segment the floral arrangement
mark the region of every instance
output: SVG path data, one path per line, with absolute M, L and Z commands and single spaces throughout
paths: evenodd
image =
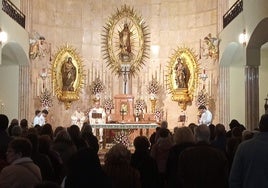
M 202 89 L 202 90 L 198 92 L 196 103 L 197 106 L 203 105 L 207 105 L 208 104 L 209 96 L 205 89 Z
M 114 104 L 112 99 L 110 98 L 105 98 L 103 104 L 103 108 L 108 111 L 112 111 L 110 110 L 114 109 Z
M 158 82 L 154 77 L 152 80 L 153 81 L 150 81 L 148 85 L 147 90 L 149 94 L 157 95 L 160 89 L 160 86 Z
M 135 110 L 138 111 L 143 111 L 145 109 L 146 105 L 145 101 L 143 100 L 145 99 L 137 99 L 135 103 Z
M 100 79 L 101 78 L 97 78 L 92 82 L 91 87 L 91 92 L 94 96 L 95 95 L 99 93 L 102 93 L 104 91 L 105 87 L 103 83 Z
M 39 97 L 40 101 L 42 105 L 42 106 L 48 108 L 46 107 L 51 107 L 53 106 L 52 101 L 53 103 L 52 94 L 53 93 L 49 92 L 45 87 L 45 90 L 42 92 L 41 93 Z
M 127 131 L 122 130 L 122 131 L 119 132 L 115 135 L 114 139 L 114 143 L 118 144 L 119 143 L 123 144 L 124 146 L 129 147 L 130 143 L 130 140 L 129 142 Z

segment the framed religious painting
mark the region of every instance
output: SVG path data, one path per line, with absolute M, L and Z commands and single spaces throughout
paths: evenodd
M 149 37 L 148 28 L 145 23 L 143 18 L 137 14 L 135 10 L 127 5 L 122 5 L 121 9 L 117 9 L 117 11 L 110 17 L 109 17 L 108 21 L 104 27 L 102 42 L 102 50 L 104 59 L 114 74 L 121 75 L 122 73 L 122 67 L 128 67 L 130 75 L 134 75 L 139 72 L 142 67 L 145 63 L 145 59 L 149 57 Z
M 172 95 L 172 100 L 177 102 L 181 109 L 186 110 L 187 104 L 191 103 L 193 99 L 194 92 L 195 92 L 198 81 L 198 74 L 199 70 L 197 62 L 197 56 L 188 48 L 178 48 L 171 57 L 168 64 L 168 82 L 169 90 Z
M 74 48 L 68 45 L 66 45 L 61 47 L 55 55 L 52 65 L 52 73 L 53 89 L 53 93 L 57 95 L 58 100 L 64 103 L 67 110 L 68 109 L 69 109 L 73 101 L 79 100 L 79 94 L 84 82 L 84 78 L 82 61 L 81 58 Z

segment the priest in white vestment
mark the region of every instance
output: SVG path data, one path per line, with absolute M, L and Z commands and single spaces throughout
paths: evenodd
M 95 101 L 94 107 L 90 110 L 89 115 L 89 121 L 91 125 L 94 124 L 105 124 L 106 122 L 106 116 L 105 109 L 101 107 L 100 106 L 100 101 L 101 100 L 97 99 Z M 103 128 L 99 128 L 99 141 L 102 142 L 103 140 Z M 94 128 L 92 128 L 93 133 L 96 137 L 96 129 Z

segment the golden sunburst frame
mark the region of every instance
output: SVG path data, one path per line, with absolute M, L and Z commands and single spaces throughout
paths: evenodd
M 172 95 L 172 100 L 177 102 L 181 109 L 186 110 L 187 104 L 191 104 L 198 81 L 198 77 L 199 67 L 197 61 L 197 55 L 194 54 L 191 49 L 184 47 L 178 47 L 170 58 L 168 65 L 168 82 L 169 90 Z
M 122 65 L 127 64 L 129 65 L 129 71 L 130 75 L 134 75 L 139 72 L 142 67 L 145 63 L 145 59 L 149 58 L 148 57 L 149 45 L 149 37 L 148 28 L 145 24 L 144 20 L 139 16 L 137 14 L 133 9 L 128 6 L 124 5 L 120 7 L 122 9 L 117 9 L 116 13 L 110 17 L 109 17 L 108 21 L 104 27 L 104 30 L 102 36 L 102 52 L 104 57 L 104 61 L 106 62 L 108 67 L 117 75 L 122 75 Z M 129 56 L 126 58 L 122 58 L 121 54 L 120 34 L 123 30 L 126 24 L 129 29 L 130 37 L 128 50 Z
M 72 47 L 67 44 L 59 48 L 53 59 L 52 64 L 52 71 L 53 93 L 57 96 L 58 100 L 64 103 L 66 109 L 69 109 L 73 101 L 79 100 L 79 95 L 82 88 L 84 84 L 84 79 L 85 77 L 83 69 L 82 60 L 80 56 L 73 47 Z

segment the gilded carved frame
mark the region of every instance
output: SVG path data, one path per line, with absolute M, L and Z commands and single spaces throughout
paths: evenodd
M 138 15 L 134 9 L 126 5 L 122 5 L 121 9 L 117 9 L 117 11 L 113 15 L 109 17 L 108 21 L 104 27 L 104 30 L 102 36 L 102 50 L 105 62 L 106 62 L 108 67 L 117 75 L 122 75 L 122 64 L 129 64 L 129 71 L 130 75 L 134 75 L 141 70 L 144 64 L 145 64 L 145 60 L 149 57 L 149 35 L 148 28 L 145 23 L 142 17 Z M 129 60 L 125 61 L 120 58 L 120 51 L 119 34 L 124 28 L 124 24 L 127 24 L 130 30 L 130 41 L 131 51 L 130 56 L 131 56 Z
M 52 65 L 52 76 L 53 88 L 53 92 L 57 97 L 59 101 L 64 102 L 66 109 L 69 109 L 73 101 L 79 100 L 79 97 L 80 91 L 84 83 L 84 78 L 82 61 L 81 58 L 74 48 L 68 45 L 66 45 L 61 47 L 55 55 Z M 66 79 L 72 79 L 72 81 L 66 81 Z M 68 65 L 66 66 L 68 60 L 69 60 Z M 67 71 L 69 72 L 67 73 L 63 73 Z M 67 76 L 65 78 L 63 74 Z M 68 66 L 68 68 L 64 68 L 67 67 Z
M 169 90 L 172 95 L 172 100 L 177 102 L 181 109 L 186 110 L 187 104 L 191 104 L 198 81 L 198 76 L 199 68 L 197 62 L 197 56 L 188 48 L 178 48 L 175 52 L 171 57 L 168 64 L 168 82 Z M 185 83 L 180 85 L 179 81 L 180 79 L 184 81 Z M 178 64 L 182 64 L 179 66 L 183 68 L 179 68 Z

